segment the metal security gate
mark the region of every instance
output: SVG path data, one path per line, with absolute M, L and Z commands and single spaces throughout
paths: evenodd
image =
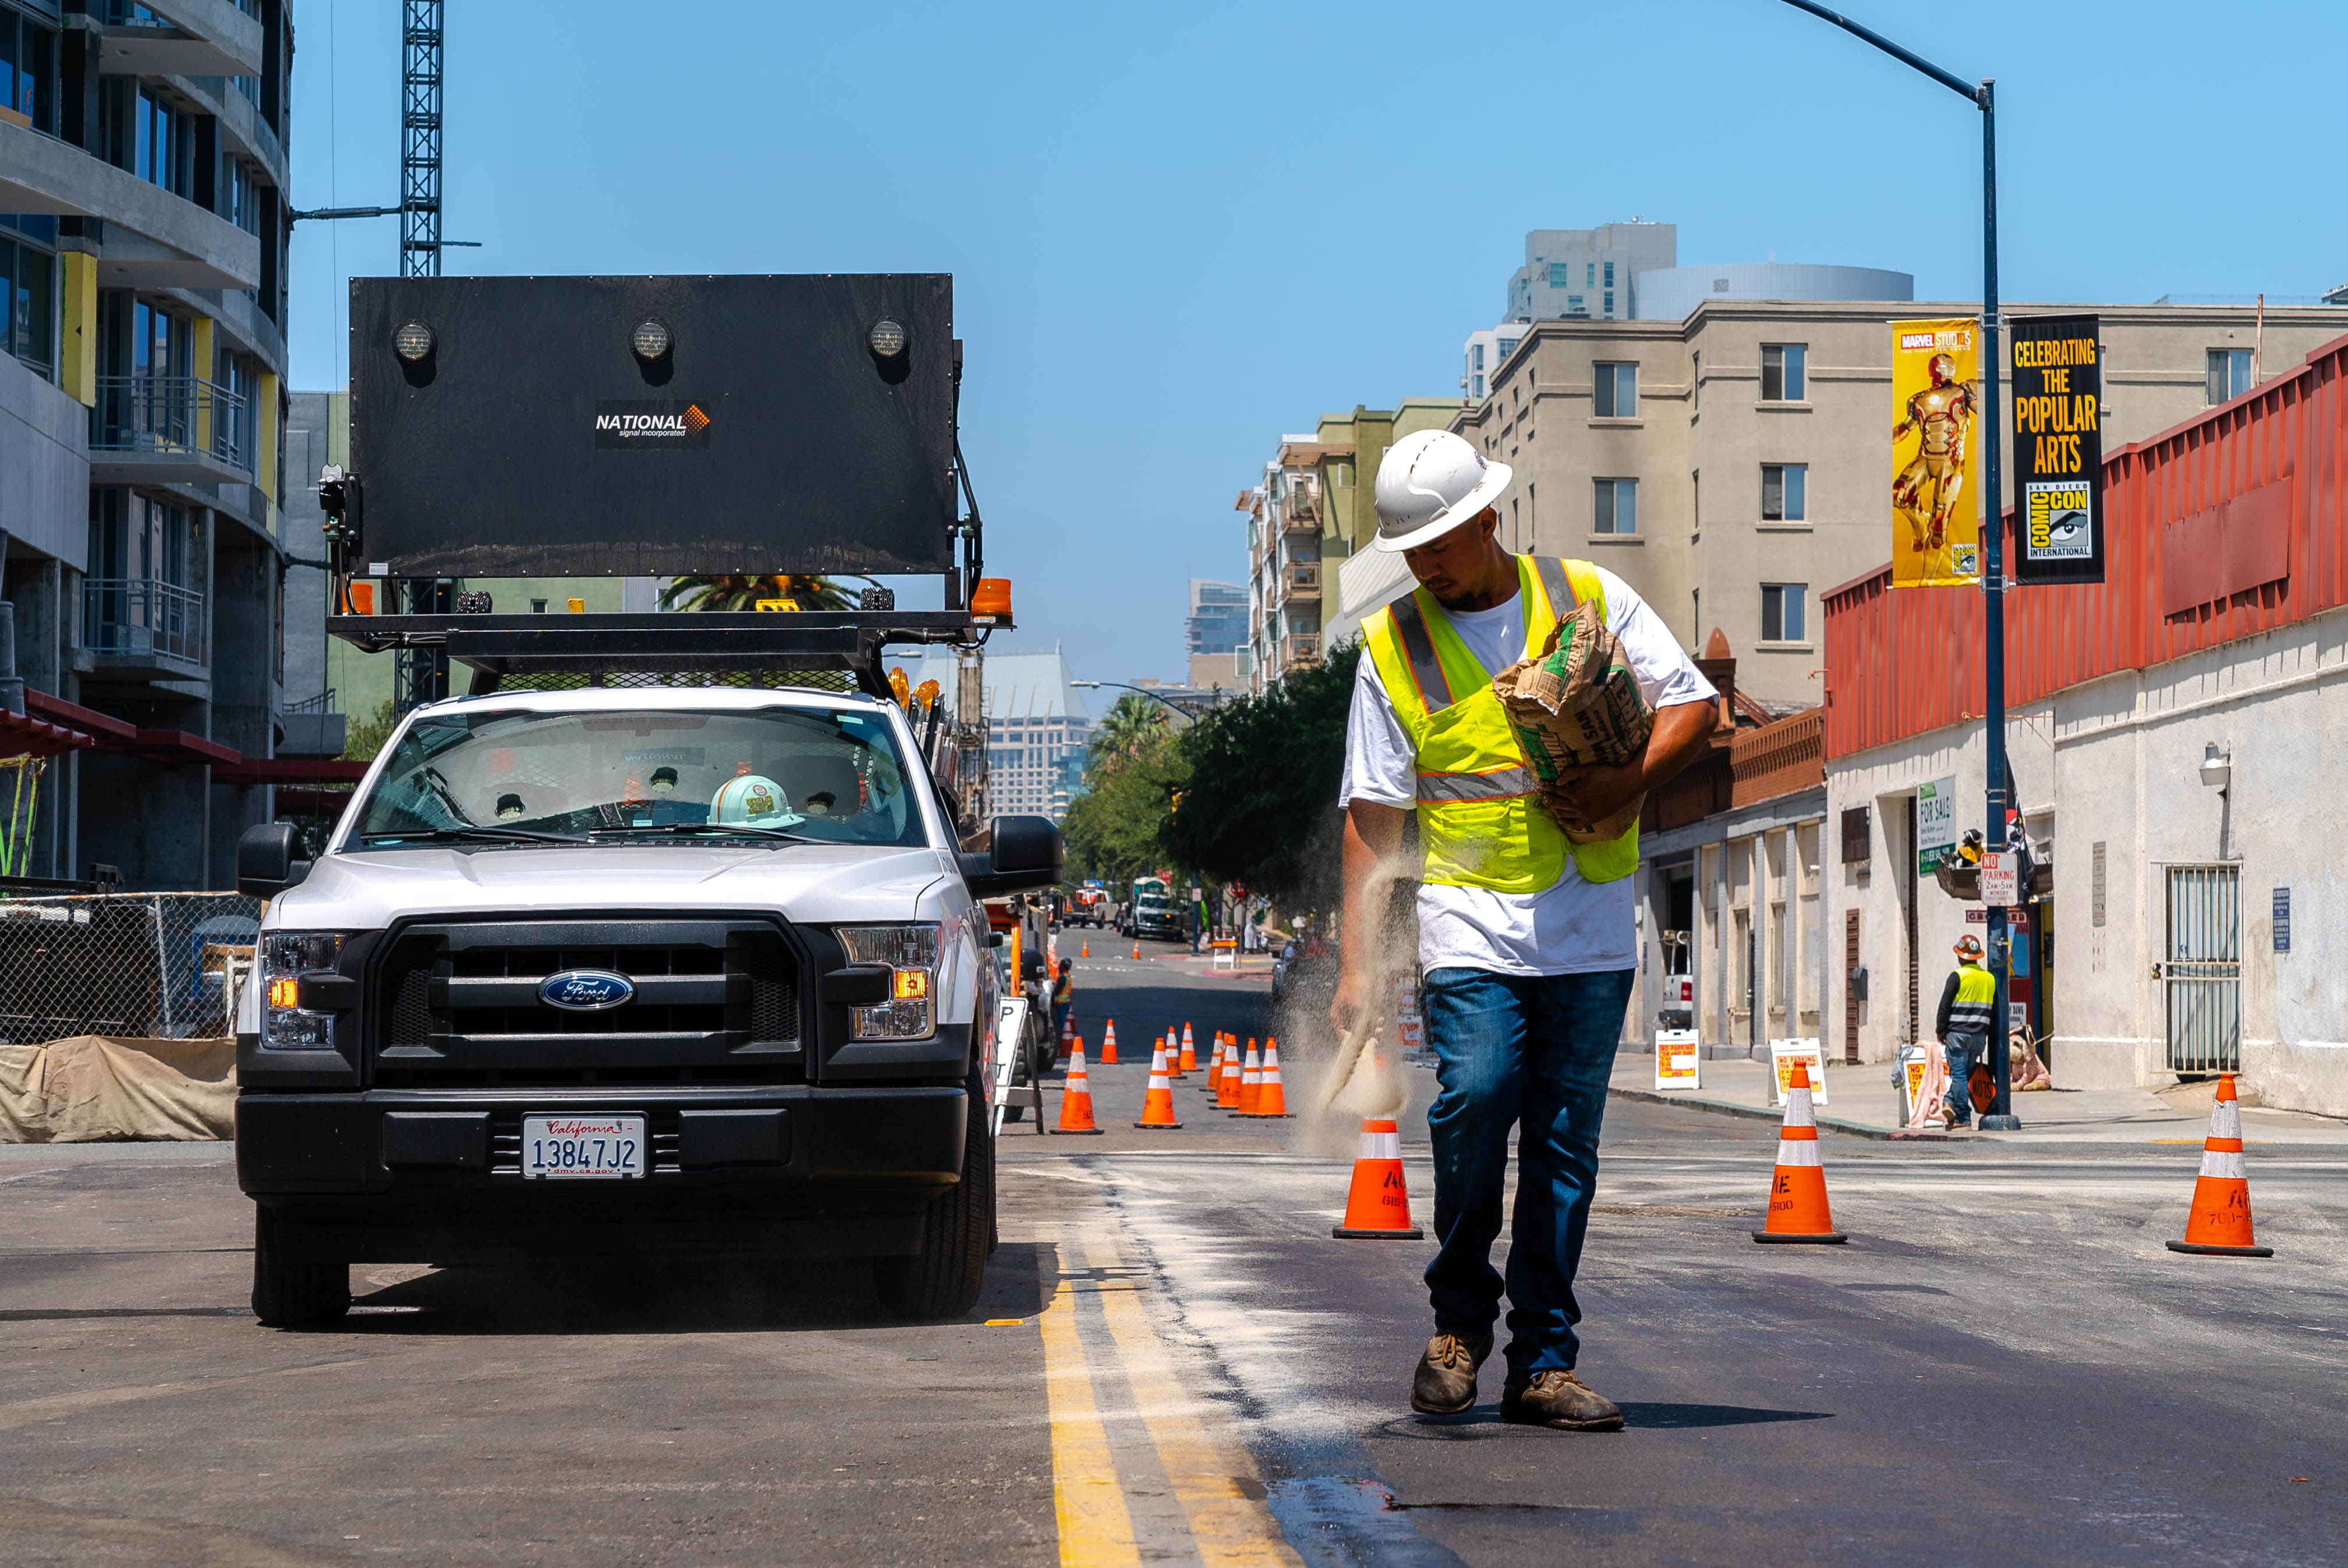
M 2240 867 L 2231 866 L 2173 866 L 2168 872 L 2167 956 L 2162 969 L 2167 996 L 2168 1069 L 2181 1073 L 2240 1071 Z

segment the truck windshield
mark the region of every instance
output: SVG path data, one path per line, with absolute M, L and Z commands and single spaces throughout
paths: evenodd
M 355 850 L 390 849 L 481 829 L 506 830 L 523 845 L 528 832 L 585 836 L 596 844 L 721 835 L 876 845 L 918 845 L 926 841 L 892 729 L 879 713 L 775 708 L 751 711 L 659 711 L 551 713 L 515 710 L 425 714 L 402 735 L 344 847 Z

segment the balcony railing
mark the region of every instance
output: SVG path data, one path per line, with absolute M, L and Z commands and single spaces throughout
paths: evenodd
M 1319 531 L 1321 525 L 1321 515 L 1317 497 L 1305 488 L 1294 487 L 1282 500 L 1283 526 L 1286 529 Z
M 98 377 L 98 398 L 92 413 L 92 451 L 208 455 L 233 468 L 250 473 L 253 466 L 249 414 L 243 397 L 199 377 L 139 374 Z
M 1317 664 L 1321 659 L 1320 638 L 1319 633 L 1292 633 L 1284 642 L 1283 651 L 1286 667 L 1291 669 Z
M 1284 598 L 1316 600 L 1320 597 L 1319 565 L 1292 564 L 1284 569 L 1282 579 Z
M 139 656 L 163 655 L 195 664 L 204 663 L 205 601 L 203 594 L 153 579 L 85 579 L 84 646 L 95 653 Z

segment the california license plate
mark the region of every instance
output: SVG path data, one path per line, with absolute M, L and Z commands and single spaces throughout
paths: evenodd
M 522 1172 L 527 1179 L 641 1179 L 645 1170 L 645 1119 L 640 1116 L 525 1116 L 522 1132 Z

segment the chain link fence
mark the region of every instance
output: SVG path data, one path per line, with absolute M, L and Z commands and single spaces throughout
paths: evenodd
M 214 1039 L 232 1033 L 236 1003 L 252 973 L 262 905 L 256 898 L 228 893 L 127 893 L 0 898 L 0 1043 L 34 1044 L 85 1034 L 139 1039 Z

